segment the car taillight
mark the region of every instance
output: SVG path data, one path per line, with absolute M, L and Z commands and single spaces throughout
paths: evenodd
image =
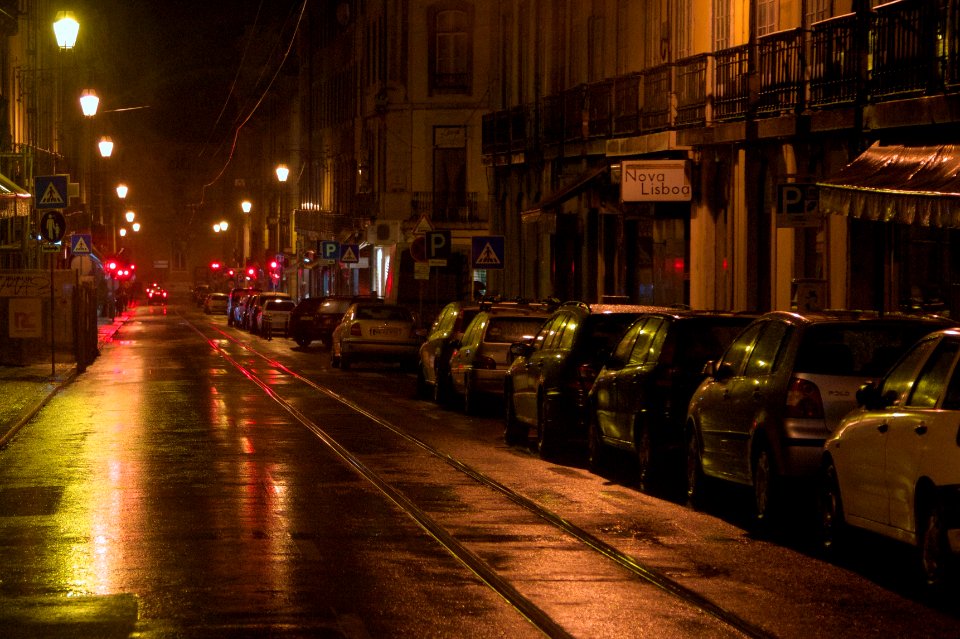
M 786 406 L 786 416 L 790 418 L 815 419 L 824 419 L 824 410 L 821 395 L 817 386 L 812 381 L 796 378 L 792 378 L 788 386 Z
M 474 368 L 479 369 L 488 369 L 493 370 L 497 368 L 496 361 L 492 357 L 486 356 L 477 356 L 474 362 Z
M 360 324 L 355 323 L 351 325 L 349 332 L 351 336 L 361 336 L 362 332 Z

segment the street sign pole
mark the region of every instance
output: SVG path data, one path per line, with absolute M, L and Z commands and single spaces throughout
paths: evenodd
M 54 312 L 55 308 L 54 287 L 54 268 L 55 254 L 51 253 L 49 256 L 50 274 L 50 311 L 51 367 L 51 377 L 56 377 L 55 339 L 54 324 Z

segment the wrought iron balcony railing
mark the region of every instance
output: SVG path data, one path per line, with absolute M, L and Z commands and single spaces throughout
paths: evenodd
M 445 225 L 462 225 L 485 224 L 487 220 L 486 213 L 481 210 L 477 192 L 428 192 L 413 192 L 412 208 L 416 214 L 429 216 L 433 224 L 441 227 Z

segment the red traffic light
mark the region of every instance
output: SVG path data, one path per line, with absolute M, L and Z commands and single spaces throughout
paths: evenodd
M 211 262 L 210 267 L 213 270 L 218 270 L 221 268 L 221 264 L 219 262 L 213 261 L 215 262 Z
M 274 260 L 270 262 L 270 268 L 273 269 L 277 269 L 279 265 L 279 263 L 275 260 Z
M 248 267 L 247 270 L 247 275 L 250 277 L 254 277 L 256 274 L 256 269 L 253 267 Z

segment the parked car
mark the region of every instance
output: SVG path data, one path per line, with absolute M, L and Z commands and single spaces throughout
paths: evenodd
M 527 443 L 530 427 L 536 428 L 538 452 L 543 457 L 548 457 L 570 440 L 586 441 L 587 394 L 603 362 L 626 329 L 642 312 L 654 310 L 658 307 L 619 305 L 590 305 L 580 302 L 569 302 L 562 305 L 549 316 L 532 339 L 511 345 L 509 353 L 512 360 L 505 374 L 504 389 L 506 428 L 505 437 L 508 443 Z
M 296 304 L 290 298 L 270 297 L 262 297 L 256 308 L 253 328 L 253 332 L 271 338 L 273 334 L 278 333 L 288 336 L 289 317 Z
M 168 297 L 168 290 L 158 287 L 147 289 L 148 305 L 165 305 Z
M 325 346 L 330 346 L 333 333 L 351 304 L 361 302 L 374 304 L 383 303 L 380 299 L 367 296 L 350 296 L 332 295 L 321 298 L 314 298 L 318 301 L 303 305 L 307 300 L 301 301 L 302 306 L 292 314 L 291 335 L 298 345 L 305 348 L 313 341 L 321 341 Z
M 227 316 L 227 320 L 228 326 L 233 326 L 238 324 L 237 320 L 239 316 L 239 302 L 246 296 L 260 292 L 260 289 L 249 287 L 244 288 L 235 288 L 230 291 L 228 299 Z
M 464 411 L 469 414 L 476 412 L 484 398 L 502 398 L 504 387 L 504 378 L 509 362 L 508 358 L 510 345 L 534 337 L 550 313 L 547 307 L 541 304 L 516 304 L 509 307 L 483 309 L 476 314 L 465 330 L 462 338 L 453 343 L 454 350 L 450 356 L 448 381 L 438 380 L 437 384 L 448 384 L 453 396 L 462 398 Z
M 683 478 L 684 426 L 689 400 L 703 379 L 703 369 L 707 361 L 718 359 L 728 345 L 758 315 L 697 311 L 661 311 L 647 313 L 630 326 L 612 350 L 595 379 L 589 396 L 589 465 L 594 471 L 602 467 L 609 447 L 624 450 L 636 456 L 640 482 L 645 483 L 655 477 L 666 478 L 672 475 L 669 471 L 676 468 L 678 478 Z
M 251 309 L 256 300 L 257 292 L 249 292 L 240 296 L 239 300 L 234 308 L 233 325 L 240 328 L 245 329 L 248 327 L 248 317 Z
M 288 293 L 279 291 L 266 291 L 253 295 L 244 308 L 241 326 L 253 333 L 259 333 L 260 326 L 257 322 L 258 316 L 262 313 L 264 305 L 271 300 L 285 300 L 292 301 L 291 297 Z
M 428 332 L 424 341 L 419 350 L 419 360 L 417 382 L 418 393 L 421 397 L 432 398 L 439 403 L 445 402 L 449 395 L 449 360 L 457 342 L 461 339 L 465 328 L 479 311 L 481 307 L 479 302 L 466 302 L 456 301 L 448 304 L 441 310 Z
M 227 293 L 215 292 L 207 294 L 207 295 L 203 303 L 203 309 L 206 314 L 225 314 L 226 312 L 228 301 L 228 297 Z
M 799 314 L 773 311 L 752 322 L 731 344 L 717 363 L 708 365 L 708 375 L 690 401 L 686 428 L 688 497 L 694 505 L 702 498 L 703 478 L 710 477 L 752 486 L 757 519 L 764 522 L 780 506 L 787 487 L 813 488 L 819 469 L 823 444 L 846 414 L 856 407 L 855 392 L 865 382 L 879 378 L 917 340 L 930 332 L 954 325 L 947 320 L 914 316 L 869 316 L 852 313 Z
M 331 340 L 331 365 L 346 370 L 354 361 L 362 360 L 397 361 L 404 367 L 413 368 L 420 344 L 416 322 L 411 311 L 403 306 L 373 302 L 352 303 L 343 315 L 343 319 L 334 330 Z
M 960 365 L 960 331 L 946 330 L 931 334 L 914 345 L 881 381 L 862 387 L 856 396 L 860 407 L 847 415 L 825 445 L 822 460 L 821 526 L 823 544 L 831 550 L 847 525 L 864 529 L 917 546 L 921 570 L 929 586 L 940 586 L 949 575 L 954 553 L 960 552 L 960 436 Z
M 210 286 L 206 284 L 200 284 L 195 286 L 192 292 L 195 303 L 199 306 L 203 306 L 210 292 Z
M 304 348 L 308 346 L 313 340 L 313 330 L 314 316 L 324 301 L 324 297 L 303 298 L 290 313 L 288 328 L 288 336 L 294 340 L 298 345 Z

